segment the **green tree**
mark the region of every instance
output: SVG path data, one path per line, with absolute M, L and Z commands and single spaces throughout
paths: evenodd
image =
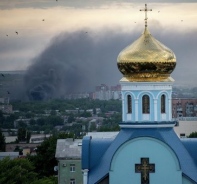
M 71 113 L 68 117 L 68 118 L 67 122 L 70 123 L 72 123 L 75 119 L 74 115 Z
M 23 128 L 19 128 L 18 131 L 17 135 L 17 139 L 20 143 L 20 141 L 25 141 L 25 142 L 29 143 L 30 137 L 31 139 L 31 134 L 27 129 Z
M 31 162 L 32 161 L 35 167 L 35 172 L 37 172 L 38 173 L 40 178 L 47 177 L 54 175 L 54 166 L 58 165 L 57 164 L 57 161 L 55 157 L 55 153 L 56 149 L 57 139 L 63 139 L 71 137 L 73 137 L 74 136 L 70 134 L 60 133 L 61 134 L 51 136 L 51 137 L 45 139 L 39 147 L 38 145 L 36 152 L 38 154 L 33 156 L 29 155 L 28 158 Z
M 58 116 L 49 116 L 47 119 L 48 124 L 55 126 L 59 125 L 63 125 L 64 120 L 60 117 Z
M 187 137 L 192 138 L 197 138 L 197 132 L 195 132 L 197 131 L 193 132 Z
M 0 160 L 0 183 L 11 184 L 28 184 L 31 182 L 29 181 L 34 181 L 36 179 L 37 175 L 35 172 L 33 172 L 34 167 L 30 161 L 26 159 L 22 158 L 18 159 L 14 159 L 12 160 L 8 157 L 7 157 L 2 160 Z
M 0 109 L 0 126 L 2 127 L 4 123 L 5 119 L 3 115 L 3 113 Z
M 2 132 L 0 127 L 0 152 L 4 152 L 5 150 L 5 145 L 6 145 L 5 141 L 5 137 Z
M 58 184 L 58 178 L 53 176 L 49 177 L 45 177 L 41 179 L 35 181 L 30 184 Z

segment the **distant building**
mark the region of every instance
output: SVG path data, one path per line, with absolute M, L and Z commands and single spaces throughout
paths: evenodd
M 174 127 L 174 129 L 178 137 L 179 136 L 181 138 L 187 137 L 193 132 L 197 132 L 197 117 L 195 121 L 191 120 L 193 121 L 186 120 L 188 119 L 179 120 L 178 125 Z
M 197 99 L 195 98 L 174 98 L 176 99 L 172 99 L 172 116 L 173 118 L 186 117 L 197 117 Z
M 83 183 L 83 179 L 81 167 L 81 151 L 82 141 L 81 139 L 77 139 L 73 140 L 72 138 L 69 138 L 65 139 L 58 139 L 57 142 L 56 148 L 56 152 L 55 156 L 58 161 L 58 184 L 81 184 Z
M 19 152 L 0 152 L 0 160 L 4 159 L 5 157 L 9 157 L 10 159 L 14 159 L 19 157 Z
M 120 85 L 114 86 L 112 86 L 110 87 L 105 84 L 101 84 L 100 86 L 96 86 L 96 89 L 93 95 L 92 96 L 93 99 L 106 100 L 116 99 L 120 99 L 121 97 L 121 89 Z
M 36 149 L 38 145 L 39 147 L 40 143 L 35 144 L 25 143 L 9 143 L 11 144 L 6 144 L 6 152 L 14 152 L 16 149 L 17 148 L 21 150 L 24 156 L 28 155 L 26 154 L 30 154 L 32 155 L 36 154 Z
M 0 103 L 5 104 L 9 104 L 9 98 L 7 97 L 3 97 L 5 98 L 0 98 Z
M 8 114 L 13 113 L 13 110 L 12 105 L 6 104 L 2 104 L 1 106 L 0 104 L 0 109 L 3 113 L 7 113 Z

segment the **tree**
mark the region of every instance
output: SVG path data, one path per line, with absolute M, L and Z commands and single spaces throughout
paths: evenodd
M 26 139 L 26 129 L 24 128 L 19 128 L 18 131 L 17 138 L 19 142 L 21 141 L 25 141 Z
M 19 128 L 18 131 L 17 135 L 17 139 L 20 143 L 20 141 L 24 141 L 28 143 L 31 137 L 31 133 L 26 130 L 28 129 L 23 128 Z
M 192 138 L 197 138 L 197 132 L 193 132 L 187 137 Z
M 4 123 L 5 119 L 3 115 L 3 113 L 0 109 L 0 127 L 1 125 L 1 128 Z
M 32 181 L 34 181 L 36 179 L 37 175 L 35 172 L 33 172 L 34 167 L 30 161 L 26 159 L 22 158 L 18 159 L 14 159 L 12 160 L 8 157 L 7 157 L 2 160 L 0 160 L 0 183 L 13 184 L 29 184 L 31 180 Z
M 49 177 L 45 177 L 41 179 L 35 181 L 30 184 L 58 184 L 58 180 L 57 177 L 51 177 L 53 176 Z
M 4 152 L 5 150 L 5 145 L 6 145 L 5 141 L 5 137 L 2 132 L 0 128 L 0 152 Z
M 38 175 L 35 171 L 34 173 L 34 166 L 32 162 L 25 158 L 19 158 L 11 160 L 9 157 L 6 157 L 2 160 L 0 160 L 0 183 L 11 184 L 58 184 L 57 177 L 52 176 L 50 177 L 46 177 L 39 179 L 38 180 Z
M 55 153 L 56 149 L 57 139 L 63 139 L 71 137 L 73 137 L 74 136 L 70 134 L 60 133 L 61 134 L 51 136 L 51 137 L 45 139 L 39 147 L 38 145 L 36 152 L 38 154 L 33 156 L 29 155 L 28 158 L 31 162 L 32 161 L 35 167 L 35 172 L 37 172 L 38 173 L 40 178 L 52 176 L 54 175 L 54 166 L 58 165 L 57 164 L 57 161 L 55 157 Z
M 75 119 L 73 114 L 71 113 L 68 117 L 68 118 L 67 122 L 70 123 L 72 123 Z

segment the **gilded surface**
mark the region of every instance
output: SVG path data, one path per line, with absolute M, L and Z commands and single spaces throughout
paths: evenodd
M 138 39 L 133 43 L 124 49 L 119 55 L 117 59 L 117 64 L 120 71 L 124 76 L 133 80 L 137 81 L 150 80 L 147 78 L 152 78 L 152 80 L 156 78 L 159 78 L 162 80 L 170 76 L 176 65 L 176 57 L 172 51 L 157 40 L 148 32 L 147 28 L 146 27 L 144 32 L 139 39 Z

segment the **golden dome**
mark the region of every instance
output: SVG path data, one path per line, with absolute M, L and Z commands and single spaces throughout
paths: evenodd
M 120 71 L 129 81 L 166 81 L 170 76 L 176 65 L 176 57 L 174 53 L 168 48 L 153 37 L 150 33 L 146 27 L 142 35 L 134 42 L 121 51 L 117 59 L 117 64 Z

